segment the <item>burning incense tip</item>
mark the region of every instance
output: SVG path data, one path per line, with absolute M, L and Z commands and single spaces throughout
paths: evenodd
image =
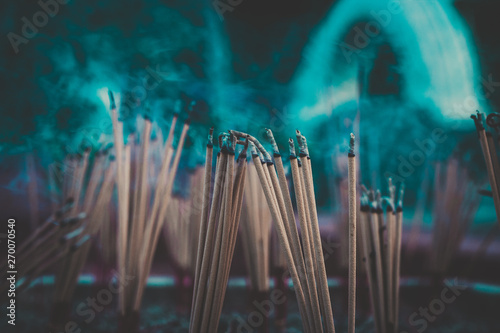
M 109 88 L 108 90 L 108 94 L 110 102 L 110 108 L 111 110 L 116 109 L 116 106 L 114 96 L 111 90 Z
M 352 132 L 350 135 L 349 150 L 348 155 L 349 157 L 353 157 L 355 156 L 354 152 L 355 142 L 355 136 Z
M 279 157 L 280 153 L 276 143 L 275 139 L 271 130 L 270 129 L 266 129 L 267 134 L 269 138 L 269 140 L 272 146 L 274 155 Z
M 289 138 L 289 147 L 290 157 L 295 158 L 296 158 L 294 142 L 292 138 Z
M 302 142 L 302 136 L 301 132 L 297 129 L 296 130 L 296 137 L 298 142 L 299 148 L 300 150 L 300 146 L 301 147 L 303 143 Z
M 398 211 L 402 211 L 403 205 L 403 199 L 405 190 L 405 186 L 403 182 L 400 187 L 400 191 L 399 193 L 397 205 L 397 209 Z
M 213 147 L 213 135 L 214 127 L 211 127 L 209 132 L 207 146 L 212 147 Z
M 254 157 L 259 155 L 258 154 L 255 146 L 253 142 L 248 140 L 247 141 L 249 142 L 251 155 Z
M 304 154 L 309 158 L 309 153 L 308 149 L 307 140 L 305 136 L 301 135 L 301 136 L 303 147 Z

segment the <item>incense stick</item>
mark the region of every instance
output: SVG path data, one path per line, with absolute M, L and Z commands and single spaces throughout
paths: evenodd
M 354 134 L 351 133 L 350 142 L 350 146 L 348 155 L 349 169 L 348 167 L 349 181 L 349 259 L 349 288 L 348 295 L 349 293 L 348 316 L 349 316 L 348 323 L 348 332 L 355 333 L 355 321 L 356 299 L 356 213 L 357 209 L 356 204 L 357 199 L 356 194 L 356 163 L 354 151 Z

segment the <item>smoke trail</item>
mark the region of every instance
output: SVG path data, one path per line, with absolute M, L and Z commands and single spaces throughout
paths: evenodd
M 476 56 L 468 29 L 461 19 L 450 1 L 389 1 L 381 0 L 357 1 L 343 0 L 334 6 L 305 51 L 304 62 L 301 66 L 293 83 L 294 97 L 291 109 L 307 119 L 323 114 L 329 114 L 333 108 L 356 99 L 358 93 L 356 89 L 357 73 L 356 65 L 361 57 L 369 55 L 377 37 L 381 34 L 396 49 L 401 58 L 401 67 L 406 84 L 403 91 L 406 100 L 426 109 L 438 110 L 444 117 L 466 119 L 471 111 L 464 108 L 464 98 L 469 97 L 468 104 L 485 109 L 486 105 L 476 98 L 482 92 L 475 86 L 480 80 Z M 358 35 L 355 45 L 343 43 L 347 29 L 357 22 L 366 21 L 367 23 L 354 33 Z

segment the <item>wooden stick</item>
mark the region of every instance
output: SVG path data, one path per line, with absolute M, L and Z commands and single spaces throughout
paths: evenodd
M 349 293 L 348 312 L 348 332 L 353 333 L 355 332 L 355 321 L 356 299 L 356 213 L 357 209 L 356 205 L 357 201 L 356 192 L 356 163 L 354 151 L 354 143 L 355 137 L 351 132 L 349 155 L 348 153 L 348 161 L 349 165 L 348 169 L 349 175 L 349 288 L 348 295 Z
M 484 127 L 482 123 L 482 115 L 478 111 L 477 117 L 473 115 L 470 117 L 475 120 L 476 127 L 478 134 L 481 147 L 485 161 L 486 166 L 489 180 L 492 191 L 492 195 L 494 200 L 494 204 L 497 216 L 497 220 L 500 225 L 500 198 L 499 187 L 496 181 L 495 171 L 491 157 L 491 153 L 488 144 L 486 134 Z
M 396 233 L 395 256 L 394 279 L 394 333 L 398 332 L 399 320 L 399 302 L 400 280 L 400 272 L 401 250 L 402 235 L 403 221 L 403 210 L 402 206 L 404 190 L 404 185 L 401 185 L 399 200 L 396 210 Z
M 288 228 L 290 231 L 292 249 L 296 265 L 300 274 L 305 275 L 305 265 L 304 261 L 295 219 L 295 215 L 293 211 L 293 207 L 287 182 L 284 170 L 283 163 L 271 130 L 268 129 L 267 132 L 273 146 L 275 166 L 278 173 L 279 185 L 285 201 L 287 220 L 289 224 Z M 290 156 L 295 156 L 294 148 L 292 138 L 289 142 L 291 152 L 294 152 Z
M 202 211 L 200 227 L 200 231 L 198 239 L 198 246 L 196 264 L 194 279 L 193 294 L 192 307 L 194 308 L 199 287 L 200 281 L 199 281 L 201 272 L 202 262 L 208 228 L 208 219 L 210 211 L 210 194 L 212 174 L 213 144 L 213 127 L 211 127 L 206 148 L 205 167 L 203 190 L 203 196 Z M 192 320 L 189 324 L 192 325 Z
M 228 162 L 227 169 L 224 192 L 225 192 L 225 198 L 224 219 L 222 228 L 219 227 L 221 237 L 220 256 L 217 264 L 219 269 L 214 270 L 214 281 L 213 288 L 208 290 L 207 298 L 205 308 L 212 310 L 208 312 L 208 317 L 204 318 L 202 326 L 204 327 L 208 327 L 208 332 L 216 332 L 219 319 L 216 313 L 221 306 L 220 304 L 222 297 L 222 285 L 226 282 L 223 277 L 225 274 L 224 270 L 227 260 L 228 262 L 230 240 L 231 226 L 233 218 L 233 206 L 234 166 L 234 152 L 228 151 Z M 204 325 L 206 319 L 208 326 Z M 215 295 L 211 293 L 212 289 Z
M 198 284 L 197 293 L 193 295 L 193 310 L 191 316 L 191 321 L 190 332 L 201 332 L 201 326 L 203 306 L 205 302 L 205 292 L 207 285 L 209 271 L 209 267 L 214 250 L 214 240 L 216 225 L 217 208 L 222 200 L 221 196 L 224 180 L 225 170 L 227 163 L 228 154 L 219 154 L 217 158 L 215 180 L 214 187 L 214 191 L 207 229 L 207 236 L 205 243 L 203 254 L 202 263 L 197 284 Z
M 168 206 L 169 199 L 171 198 L 171 193 L 175 177 L 178 167 L 182 150 L 189 127 L 189 122 L 186 121 L 183 127 L 172 166 L 168 175 L 167 185 L 164 191 L 163 205 L 159 209 L 158 219 L 149 224 L 151 225 L 149 234 L 145 231 L 145 237 L 152 242 L 144 242 L 142 252 L 143 253 L 141 262 L 144 266 L 139 271 L 140 277 L 134 304 L 134 308 L 137 312 L 142 301 L 142 297 L 146 282 L 149 275 L 153 259 L 155 249 L 156 249 L 160 233 L 162 229 L 165 218 L 166 209 Z
M 303 326 L 305 331 L 308 332 L 310 326 L 306 314 L 306 304 L 304 295 L 297 271 L 294 264 L 293 255 L 289 244 L 286 237 L 286 233 L 279 210 L 276 206 L 273 196 L 272 191 L 257 154 L 253 154 L 252 158 L 257 171 L 264 194 L 272 215 L 280 244 L 284 252 L 287 259 L 287 264 L 290 270 L 295 290 L 298 300 L 299 310 L 303 319 Z
M 374 253 L 375 255 L 375 269 L 377 285 L 377 292 L 379 304 L 380 314 L 381 319 L 382 332 L 386 332 L 386 307 L 384 290 L 383 269 L 382 263 L 381 244 L 379 230 L 380 228 L 378 218 L 376 202 L 372 202 L 370 217 L 370 231 L 372 236 Z
M 311 222 L 312 226 L 313 237 L 312 237 L 317 265 L 319 279 L 318 284 L 319 292 L 322 298 L 322 304 L 326 329 L 327 333 L 334 333 L 335 331 L 333 316 L 325 267 L 320 234 L 317 215 L 316 204 L 314 196 L 314 187 L 312 181 L 312 176 L 310 160 L 306 157 L 303 161 L 304 172 L 308 175 L 304 177 L 305 183 L 305 187 L 307 195 L 307 201 L 309 208 L 309 214 L 312 220 Z
M 381 323 L 385 319 L 380 314 L 379 299 L 378 301 L 377 287 L 375 279 L 375 266 L 374 261 L 371 255 L 373 252 L 373 246 L 369 229 L 369 211 L 368 198 L 364 197 L 361 201 L 360 220 L 360 226 L 362 237 L 364 244 L 363 248 L 364 254 L 363 260 L 365 263 L 369 286 L 371 303 L 373 311 L 375 327 L 376 332 L 383 333 Z
M 313 321 L 315 332 L 323 331 L 316 287 L 316 281 L 314 271 L 314 261 L 312 252 L 313 248 L 312 241 L 312 235 L 309 231 L 308 222 L 306 215 L 306 199 L 304 198 L 305 190 L 302 183 L 302 179 L 299 170 L 297 158 L 292 158 L 291 156 L 290 161 L 291 165 L 297 204 L 297 208 L 299 215 L 299 219 L 301 227 L 301 231 L 306 267 L 306 271 L 303 271 L 307 286 L 310 306 L 311 306 L 313 315 L 311 319 Z M 306 279 L 309 274 L 310 279 Z

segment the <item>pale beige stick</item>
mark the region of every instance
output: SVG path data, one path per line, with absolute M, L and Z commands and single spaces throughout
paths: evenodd
M 87 171 L 89 162 L 90 148 L 86 148 L 84 153 L 82 159 L 80 168 L 78 168 L 78 173 L 73 191 L 74 191 L 72 196 L 76 199 L 72 209 L 72 213 L 78 213 L 81 208 L 81 200 L 84 184 L 85 178 Z
M 393 289 L 393 277 L 394 255 L 394 238 L 396 230 L 395 229 L 396 225 L 394 212 L 391 206 L 388 206 L 386 213 L 386 217 L 387 223 L 386 227 L 387 233 L 387 245 L 385 253 L 385 269 L 386 295 L 387 317 L 388 323 L 393 324 L 394 322 Z
M 111 160 L 108 165 L 104 174 L 102 184 L 96 199 L 96 216 L 102 210 L 109 210 L 108 206 L 111 200 L 112 195 L 115 184 L 115 180 L 116 162 L 113 160 Z M 97 226 L 94 228 L 90 228 L 89 230 L 91 234 L 95 234 L 99 226 L 103 225 L 103 223 L 99 223 L 99 219 L 95 219 L 95 222 L 92 223 L 91 226 Z
M 70 302 L 77 284 L 80 273 L 83 266 L 88 255 L 88 251 L 90 250 L 91 242 L 87 240 L 90 239 L 90 235 L 86 234 L 87 235 L 79 235 L 74 245 L 80 243 L 82 244 L 78 246 L 79 252 L 73 251 L 75 253 L 71 256 L 75 259 L 71 263 L 69 271 L 70 274 L 67 275 L 66 279 L 61 295 L 61 300 L 65 302 Z M 82 253 L 83 250 L 86 253 Z
M 64 282 L 61 294 L 61 299 L 64 300 L 69 301 L 72 295 L 72 291 L 87 258 L 91 243 L 89 241 L 75 256 L 71 256 L 71 262 L 64 278 Z M 100 165 L 101 159 L 97 158 L 93 169 L 92 170 L 85 194 L 84 193 L 83 211 L 89 216 L 93 207 L 93 200 L 95 197 L 95 193 L 99 182 L 102 177 L 102 169 Z M 84 233 L 78 238 L 82 238 L 85 234 L 89 234 L 91 229 L 91 225 L 95 223 L 95 219 L 90 219 L 84 227 Z
M 299 162 L 299 167 L 301 179 L 302 191 L 303 204 L 305 208 L 306 221 L 305 228 L 306 234 L 313 252 L 312 254 L 314 258 L 316 252 L 314 246 L 313 238 L 312 221 L 311 212 L 307 198 L 307 192 L 305 186 L 305 177 L 309 177 L 304 166 L 303 165 L 302 160 L 307 160 L 308 158 L 306 155 L 301 153 L 302 158 Z M 316 260 L 312 258 L 313 270 L 314 274 L 312 274 L 308 280 L 308 284 L 310 284 L 312 288 L 319 288 L 320 280 L 319 273 L 318 264 Z M 323 299 L 319 296 L 320 315 L 325 317 L 325 308 L 323 304 Z M 314 299 L 312 295 L 310 299 Z M 317 302 L 316 300 L 313 302 Z
M 289 243 L 293 242 L 292 233 L 292 225 L 288 222 L 286 210 L 283 199 L 283 195 L 281 192 L 272 163 L 266 163 L 267 167 L 263 167 L 265 174 L 270 186 L 273 191 L 275 204 L 279 210 L 283 221 L 283 225 L 286 232 L 286 236 Z M 314 300 L 310 292 L 305 292 L 304 295 L 306 304 L 305 313 L 307 317 L 306 321 L 309 325 L 309 330 L 312 331 L 319 330 L 322 328 L 317 326 L 317 317 L 314 312 L 313 308 Z M 309 283 L 305 269 L 306 265 L 302 268 L 302 272 L 298 271 L 297 264 L 294 262 L 297 273 L 303 292 L 305 290 L 309 291 Z M 294 218 L 293 228 L 296 228 L 295 220 Z M 292 252 L 294 246 L 290 245 Z M 299 256 L 303 256 L 301 252 Z
M 55 288 L 54 299 L 58 302 L 63 302 L 65 299 L 65 295 L 64 293 L 68 277 L 72 272 L 72 268 L 75 264 L 71 253 L 70 255 L 65 257 L 60 267 L 60 271 L 56 277 L 55 284 Z M 67 238 L 73 240 L 77 238 L 77 236 L 81 234 L 83 230 L 83 226 L 79 228 L 74 230 L 70 232 L 66 235 Z
M 60 235 L 66 232 L 66 233 L 77 228 L 81 223 L 85 217 L 85 213 L 81 213 L 77 215 L 77 216 L 65 219 L 60 222 L 58 228 L 54 228 L 40 236 L 29 248 L 16 258 L 16 261 L 21 263 L 17 265 L 20 269 L 25 265 L 27 265 L 31 262 L 37 262 L 39 254 L 44 252 L 53 247 L 57 247 L 57 240 Z
M 222 198 L 225 170 L 227 163 L 227 154 L 220 154 L 217 156 L 216 171 L 215 176 L 213 197 L 209 217 L 207 229 L 207 235 L 204 246 L 202 262 L 198 276 L 198 286 L 196 294 L 193 295 L 193 310 L 191 314 L 191 318 L 190 333 L 197 333 L 201 331 L 201 326 L 203 306 L 205 302 L 205 296 L 209 274 L 209 269 L 213 255 L 214 249 L 214 239 L 216 228 L 216 221 L 218 213 L 218 210 L 221 205 Z
M 402 229 L 403 215 L 402 206 L 398 205 L 396 213 L 396 226 L 395 257 L 394 280 L 394 333 L 398 332 L 399 320 L 399 306 L 400 274 L 401 248 L 402 236 Z
M 141 198 L 140 196 L 139 202 L 137 218 L 140 222 L 140 226 L 138 229 L 139 233 L 137 237 L 138 239 L 142 239 L 143 237 L 144 226 L 147 213 L 147 202 L 149 190 L 148 185 L 148 169 L 150 145 L 151 129 L 151 122 L 149 119 L 145 119 L 144 134 L 142 142 L 142 160 L 141 171 L 140 178 L 141 176 L 140 185 L 141 185 L 140 190 Z
M 301 172 L 303 188 L 304 206 L 306 207 L 307 227 L 311 243 L 314 248 L 315 254 L 317 244 L 314 240 L 313 221 L 313 216 L 310 214 L 314 214 L 317 221 L 317 213 L 314 199 L 314 207 L 310 206 L 310 200 L 307 200 L 310 194 L 306 188 L 306 178 L 308 179 L 308 183 L 314 185 L 312 174 L 312 166 L 309 154 L 306 138 L 297 129 L 296 134 L 297 140 L 299 144 L 300 155 L 305 166 L 300 168 Z M 321 283 L 320 270 L 321 268 L 318 266 L 323 264 L 317 260 L 313 260 L 315 275 L 312 283 L 316 283 L 317 288 L 325 282 Z M 333 314 L 329 313 L 324 303 L 325 299 L 321 296 L 319 300 L 320 301 L 321 313 L 325 319 Z M 320 251 L 322 254 L 321 242 L 320 244 Z M 314 197 L 314 187 L 312 194 Z
M 313 254 L 314 247 L 312 243 L 312 235 L 309 230 L 307 214 L 307 204 L 305 196 L 305 186 L 302 184 L 304 180 L 300 173 L 297 159 L 290 155 L 290 161 L 295 192 L 297 207 L 301 229 L 302 242 L 304 254 L 305 268 L 303 272 L 304 275 L 302 279 L 307 286 L 309 299 L 312 315 L 311 320 L 314 324 L 314 332 L 323 332 L 323 328 L 321 322 L 321 316 L 316 284 L 315 272 Z
M 185 140 L 189 126 L 189 122 L 185 122 L 181 134 L 172 166 L 168 173 L 167 185 L 164 190 L 164 194 L 162 206 L 159 209 L 158 219 L 150 221 L 151 228 L 149 229 L 150 233 L 145 232 L 145 239 L 151 240 L 150 244 L 144 241 L 142 251 L 144 260 L 142 262 L 144 266 L 139 270 L 140 278 L 135 299 L 134 308 L 137 311 L 140 307 L 142 297 L 147 279 L 149 275 L 153 259 L 155 249 L 156 249 L 160 233 L 162 229 L 165 218 L 166 209 L 170 198 L 173 185 L 177 171 Z
M 260 290 L 259 286 L 261 282 L 260 281 L 260 271 L 258 274 L 256 269 L 260 270 L 263 264 L 262 258 L 261 247 L 259 241 L 262 235 L 262 211 L 267 208 L 267 202 L 258 199 L 262 199 L 264 195 L 262 190 L 260 186 L 259 180 L 256 169 L 252 161 L 251 164 L 251 178 L 248 179 L 248 187 L 252 189 L 251 196 L 252 194 L 252 206 L 251 208 L 256 214 L 257 221 L 252 222 L 250 223 L 251 233 L 252 237 L 250 241 L 250 246 L 252 246 L 252 250 L 254 258 L 254 265 L 258 268 L 253 270 L 255 274 L 255 278 L 257 282 L 255 288 L 256 290 Z
M 372 203 L 370 215 L 370 229 L 375 258 L 375 268 L 377 287 L 378 303 L 379 301 L 378 307 L 380 311 L 381 324 L 382 332 L 386 332 L 386 304 L 384 298 L 385 298 L 382 260 L 381 249 L 381 244 L 379 231 L 380 227 L 379 225 L 376 204 Z
M 127 212 L 124 208 L 126 199 L 124 173 L 124 155 L 123 151 L 124 147 L 123 136 L 123 126 L 122 122 L 118 120 L 118 112 L 112 100 L 111 109 L 111 112 L 113 128 L 114 144 L 117 166 L 116 178 L 118 201 L 118 239 L 117 244 L 118 266 L 118 270 L 121 277 L 126 276 L 126 241 L 128 237 L 128 223 L 126 219 Z M 119 309 L 121 314 L 124 315 L 125 307 L 125 293 L 119 293 Z M 111 101 L 112 99 L 112 93 L 109 92 Z
M 86 214 L 90 215 L 90 211 L 95 201 L 95 197 L 94 195 L 100 182 L 102 178 L 103 167 L 102 164 L 103 156 L 97 156 L 94 161 L 94 165 L 92 169 L 85 193 L 82 208 Z
M 252 158 L 258 174 L 261 185 L 263 189 L 266 200 L 271 212 L 272 217 L 274 221 L 274 225 L 276 229 L 281 248 L 285 254 L 287 260 L 287 264 L 289 268 L 294 286 L 302 319 L 303 319 L 303 327 L 306 332 L 309 332 L 310 325 L 308 319 L 306 309 L 306 304 L 304 294 L 294 262 L 290 246 L 286 237 L 286 233 L 283 222 L 275 203 L 270 185 L 267 180 L 264 170 L 257 155 L 252 154 Z
M 190 244 L 198 244 L 199 240 L 199 235 L 202 228 L 201 222 L 202 216 L 202 210 L 198 208 L 200 203 L 203 204 L 203 201 L 200 201 L 200 198 L 203 198 L 204 192 L 204 168 L 198 167 L 196 172 L 195 181 L 195 186 L 192 187 L 190 199 L 192 204 L 195 205 L 196 209 L 193 209 L 190 218 L 191 229 L 190 232 L 191 237 Z M 194 279 L 197 266 L 197 256 L 190 254 L 190 272 L 193 279 Z
M 60 271 L 56 278 L 56 288 L 54 298 L 55 299 L 60 302 L 66 300 L 65 294 L 66 286 L 69 282 L 69 280 L 74 273 L 74 267 L 77 263 L 71 255 L 65 258 Z M 76 179 L 73 186 L 72 192 L 76 199 L 71 211 L 75 212 L 79 210 L 79 199 L 81 196 L 80 190 L 83 185 L 84 176 L 87 168 L 88 162 L 88 156 L 91 150 L 87 149 L 85 152 L 84 161 L 79 164 L 81 164 L 77 170 L 75 177 Z M 80 223 L 79 223 L 72 227 L 75 233 L 83 230 L 83 226 L 76 229 Z
M 239 183 L 237 191 L 235 207 L 233 218 L 234 222 L 233 232 L 231 236 L 230 253 L 228 264 L 226 268 L 226 272 L 225 279 L 226 283 L 224 283 L 222 292 L 224 296 L 227 288 L 227 282 L 229 278 L 230 269 L 231 263 L 233 259 L 234 253 L 234 248 L 236 243 L 237 233 L 238 228 L 241 215 L 242 202 L 243 198 L 243 192 L 245 185 L 246 181 L 246 177 L 245 177 L 247 165 L 245 156 L 243 161 L 239 161 L 244 163 L 242 169 L 242 176 L 238 183 Z M 222 310 L 222 302 L 219 309 L 218 316 L 219 317 Z
M 192 310 L 195 306 L 195 303 L 199 288 L 200 281 L 199 280 L 201 272 L 204 251 L 207 237 L 208 227 L 208 219 L 210 212 L 210 194 L 212 174 L 213 144 L 213 127 L 211 127 L 206 150 L 205 167 L 203 187 L 202 210 L 199 238 L 198 239 L 198 248 L 197 252 L 195 273 L 194 276 L 193 291 Z M 192 325 L 192 320 L 189 324 Z
M 59 239 L 55 239 L 54 242 L 56 246 L 51 246 L 50 249 L 45 250 L 41 250 L 38 252 L 42 254 L 38 257 L 38 262 L 34 263 L 39 266 L 44 264 L 43 263 L 47 261 L 45 259 L 54 252 L 52 251 L 56 249 L 61 246 L 59 244 Z M 80 228 L 76 230 L 71 232 L 64 236 L 63 237 L 65 243 L 70 244 L 74 243 L 78 235 L 82 232 L 83 228 Z M 56 299 L 59 299 L 60 291 L 60 286 L 56 285 L 56 293 L 55 295 Z M 24 268 L 26 273 L 34 267 L 32 267 L 30 268 Z M 61 280 L 56 280 L 59 281 Z
M 248 181 L 249 185 L 245 188 L 245 196 L 247 207 L 243 207 L 243 209 L 248 211 L 248 219 L 245 224 L 246 229 L 242 234 L 242 240 L 244 239 L 249 249 L 248 260 L 249 263 L 248 272 L 250 276 L 250 280 L 253 290 L 260 290 L 260 270 L 261 266 L 260 247 L 257 240 L 260 238 L 260 213 L 261 207 L 258 206 L 257 196 L 258 196 L 258 177 L 256 173 L 255 167 L 252 162 L 248 170 Z
M 488 145 L 488 149 L 490 153 L 493 169 L 494 171 L 497 188 L 500 186 L 500 166 L 496 147 L 491 133 L 487 132 L 486 131 L 486 136 Z
M 165 147 L 166 153 L 164 156 L 163 161 L 156 185 L 154 193 L 153 205 L 148 218 L 144 233 L 144 240 L 149 240 L 146 242 L 151 242 L 152 237 L 157 224 L 157 220 L 161 218 L 160 213 L 161 205 L 165 204 L 165 211 L 169 204 L 165 202 L 166 187 L 168 186 L 169 175 L 168 171 L 173 154 L 173 148 L 167 144 Z M 138 277 L 135 285 L 134 286 L 135 293 L 134 308 L 139 309 L 140 305 L 140 300 L 142 297 L 143 289 L 147 281 L 147 275 L 144 271 L 145 267 L 149 265 L 149 248 L 150 244 L 145 244 L 145 241 L 141 245 L 139 261 L 140 268 L 138 272 Z
M 306 137 L 300 134 L 300 131 L 296 131 L 300 135 L 296 137 L 301 146 L 300 156 L 304 158 L 308 164 L 309 172 L 306 173 L 302 172 L 303 177 L 305 176 L 309 177 L 310 183 L 314 185 L 312 174 L 312 165 L 310 159 Z M 307 199 L 304 204 L 306 208 L 308 223 L 307 222 L 309 235 L 313 235 L 312 226 L 312 222 L 311 224 L 312 219 L 310 215 L 311 210 L 309 208 Z M 325 316 L 324 312 L 325 308 L 322 303 L 324 299 L 320 298 L 321 310 L 323 316 Z M 319 271 L 318 266 L 318 262 L 314 259 L 314 268 L 315 272 Z M 316 273 L 315 279 L 316 285 L 320 284 L 319 278 Z M 303 198 L 307 198 L 307 194 L 305 194 Z M 302 184 L 305 184 L 305 181 L 302 181 Z M 304 191 L 306 186 L 303 185 Z
M 131 222 L 131 233 L 132 237 L 130 237 L 129 246 L 131 250 L 129 259 L 131 263 L 130 275 L 137 276 L 140 265 L 139 257 L 141 245 L 145 240 L 143 236 L 145 221 L 147 210 L 146 210 L 148 194 L 148 183 L 147 178 L 149 155 L 149 147 L 152 125 L 150 120 L 146 118 L 144 125 L 142 138 L 140 148 L 137 154 L 136 183 L 135 181 L 136 187 L 134 193 L 133 217 Z
M 36 229 L 34 233 L 30 234 L 27 239 L 23 241 L 23 243 L 19 246 L 17 250 L 18 256 L 22 253 L 29 247 L 31 248 L 32 243 L 36 240 L 42 235 L 54 228 L 55 228 L 60 221 L 65 215 L 71 207 L 73 201 L 72 199 L 66 201 L 65 205 L 58 210 L 53 213 L 42 225 Z
M 307 196 L 307 201 L 309 208 L 309 216 L 311 217 L 312 233 L 312 239 L 314 247 L 319 279 L 318 282 L 318 287 L 322 300 L 323 312 L 325 316 L 324 319 L 325 326 L 328 333 L 334 333 L 335 331 L 329 291 L 327 278 L 320 234 L 319 229 L 314 193 L 314 189 L 312 181 L 311 166 L 311 161 L 305 158 L 303 162 L 304 171 L 308 175 L 304 177 Z
M 348 308 L 348 332 L 353 333 L 355 332 L 355 322 L 356 300 L 356 215 L 357 211 L 356 180 L 356 160 L 354 152 L 354 143 L 355 137 L 351 132 L 350 143 L 350 147 L 348 155 L 349 194 L 349 288 L 348 295 L 349 293 Z
M 363 259 L 365 263 L 368 278 L 368 282 L 371 298 L 370 296 L 374 319 L 375 327 L 376 332 L 380 333 L 384 333 L 381 328 L 381 320 L 386 320 L 380 316 L 380 311 L 378 297 L 376 289 L 377 288 L 374 273 L 375 268 L 374 261 L 371 256 L 373 245 L 371 241 L 371 236 L 369 230 L 369 207 L 367 203 L 366 204 L 362 198 L 361 204 L 360 219 L 360 226 L 362 238 L 364 244 L 363 249 L 364 253 L 364 257 Z M 368 200 L 366 197 L 364 199 Z
M 305 270 L 305 265 L 296 224 L 295 216 L 288 186 L 281 157 L 273 135 L 271 130 L 267 129 L 267 133 L 273 147 L 274 153 L 275 166 L 278 173 L 279 185 L 285 201 L 287 221 L 288 221 L 290 233 L 292 250 L 294 255 L 295 263 L 299 272 L 299 276 L 304 274 Z M 295 156 L 295 150 L 292 138 L 289 141 L 290 156 Z
M 211 311 L 213 306 L 213 299 L 217 282 L 218 269 L 222 256 L 222 251 L 223 235 L 226 227 L 225 223 L 226 219 L 226 212 L 231 216 L 230 207 L 227 206 L 229 196 L 233 195 L 227 191 L 230 182 L 228 178 L 229 168 L 230 164 L 233 157 L 225 152 L 223 146 L 221 153 L 222 155 L 226 155 L 226 168 L 223 177 L 224 184 L 223 185 L 221 207 L 216 217 L 217 225 L 217 232 L 212 255 L 212 261 L 209 270 L 209 279 L 208 277 L 204 302 L 201 322 L 202 332 L 208 332 L 208 327 L 210 320 Z
M 485 162 L 487 170 L 488 177 L 492 191 L 492 195 L 496 212 L 497 217 L 497 221 L 500 225 L 500 194 L 498 190 L 499 186 L 496 181 L 495 171 L 493 163 L 491 159 L 491 153 L 488 144 L 485 130 L 482 123 L 482 114 L 478 113 L 478 118 L 472 116 L 475 122 L 483 155 Z
M 240 226 L 240 232 L 244 253 L 247 270 L 252 288 L 257 290 L 258 280 L 257 270 L 259 266 L 259 257 L 257 253 L 258 249 L 255 239 L 259 222 L 259 215 L 260 211 L 255 198 L 257 194 L 255 183 L 256 172 L 253 163 L 249 165 L 246 176 L 248 179 L 248 186 L 244 188 L 245 203 L 242 208 L 242 220 Z
M 395 207 L 395 188 L 392 184 L 392 178 L 388 178 L 388 186 L 390 194 L 386 211 L 386 219 L 387 223 L 386 227 L 387 235 L 387 245 L 385 254 L 386 256 L 386 263 L 385 267 L 386 271 L 386 278 L 387 288 L 386 288 L 388 315 L 388 323 L 390 323 L 390 327 L 394 328 L 394 315 L 395 311 L 394 306 L 395 306 L 394 299 L 394 273 L 395 257 L 396 227 L 396 219 L 394 207 Z
M 231 262 L 232 255 L 231 251 L 234 247 L 236 232 L 236 213 L 240 192 L 240 188 L 244 174 L 246 163 L 244 159 L 239 159 L 235 174 L 234 167 L 234 155 L 230 154 L 229 159 L 226 187 L 227 195 L 226 209 L 221 248 L 221 257 L 219 261 L 217 280 L 215 291 L 215 296 L 213 300 L 212 311 L 208 328 L 208 332 L 216 332 L 218 325 L 223 303 L 223 298 L 227 284 Z M 235 177 L 233 178 L 234 173 Z
M 128 139 L 123 151 L 123 164 L 122 177 L 124 196 L 123 194 L 122 216 L 124 216 L 122 223 L 124 223 L 123 228 L 128 230 L 120 235 L 127 238 L 119 240 L 122 244 L 121 249 L 123 252 L 123 258 L 125 258 L 123 265 L 124 276 L 128 276 L 131 263 L 129 260 L 129 254 L 130 250 L 128 247 L 128 241 L 131 236 L 130 233 L 129 216 L 130 194 L 130 178 L 131 150 L 131 146 L 133 143 L 131 139 L 131 135 L 129 135 Z M 124 290 L 121 294 L 120 292 L 122 309 L 120 310 L 123 316 L 129 309 L 130 299 L 129 301 L 130 294 L 133 284 L 131 283 L 124 286 Z

